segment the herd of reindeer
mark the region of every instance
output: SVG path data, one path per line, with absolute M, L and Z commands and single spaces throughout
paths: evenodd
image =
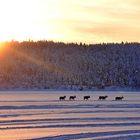
M 108 97 L 109 96 L 99 96 L 98 100 L 106 100 Z M 117 96 L 119 97 L 115 97 L 115 100 L 121 100 L 125 97 L 121 96 Z M 92 97 L 88 96 L 85 96 L 84 95 L 83 100 L 88 100 Z M 66 98 L 66 96 L 61 96 L 60 95 L 59 100 L 65 100 Z M 71 96 L 70 95 L 69 100 L 75 100 L 76 98 L 76 96 Z

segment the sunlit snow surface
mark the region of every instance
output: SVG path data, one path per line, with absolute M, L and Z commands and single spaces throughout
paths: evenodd
M 0 95 L 0 140 L 24 140 L 28 139 L 43 140 L 91 140 L 140 140 L 140 92 L 86 92 L 82 92 L 66 91 L 68 92 L 60 91 L 40 91 L 31 91 L 27 92 L 23 91 L 21 92 L 17 91 L 7 92 L 2 92 L 1 90 Z M 97 100 L 100 95 L 108 95 L 108 98 L 104 101 Z M 69 95 L 76 95 L 77 97 L 75 101 L 69 101 Z M 114 100 L 116 96 L 124 96 L 124 100 L 120 101 L 116 101 Z M 88 101 L 84 101 L 83 98 L 84 95 L 90 95 L 91 97 Z M 67 97 L 65 101 L 59 101 L 59 96 L 65 96 Z

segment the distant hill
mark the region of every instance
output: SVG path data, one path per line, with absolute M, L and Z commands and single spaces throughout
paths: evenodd
M 109 87 L 134 88 L 140 88 L 140 43 L 130 43 L 112 44 L 114 43 L 104 44 L 106 43 L 100 44 L 88 45 L 80 43 L 81 44 L 71 43 L 67 44 L 59 42 L 47 41 L 38 41 L 36 42 L 32 41 L 28 41 L 20 42 L 13 41 L 11 42 L 7 42 L 3 44 L 6 47 L 0 53 L 0 89 L 14 89 L 18 88 L 25 89 L 76 89 L 80 90 L 87 89 L 103 89 Z

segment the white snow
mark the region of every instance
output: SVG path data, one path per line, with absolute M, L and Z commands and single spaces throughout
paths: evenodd
M 20 139 L 46 140 L 81 140 L 140 140 L 140 92 L 106 92 L 95 92 L 82 91 L 84 92 L 76 91 L 78 92 L 70 91 L 23 91 L 3 92 L 1 90 L 0 95 L 0 140 L 22 140 Z M 104 101 L 99 101 L 98 98 L 101 95 L 106 95 L 109 97 Z M 120 101 L 116 101 L 114 100 L 116 96 L 124 96 L 124 100 Z M 68 101 L 70 95 L 76 95 L 76 101 Z M 91 97 L 88 101 L 84 101 L 82 97 L 86 95 L 90 95 Z M 59 96 L 65 96 L 67 97 L 65 101 L 59 101 Z

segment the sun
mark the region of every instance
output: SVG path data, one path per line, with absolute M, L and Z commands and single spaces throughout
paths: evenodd
M 0 41 L 9 41 L 13 39 L 14 40 L 22 41 L 23 40 L 28 40 L 29 38 L 37 40 L 38 39 L 50 39 L 54 36 L 53 35 L 50 30 L 52 29 L 50 21 L 51 16 L 50 18 L 49 10 L 51 5 L 50 6 L 49 0 L 43 1 L 45 2 L 45 6 L 42 10 L 42 5 L 40 5 L 42 0 L 0 0 Z
M 25 38 L 28 38 L 31 33 L 33 33 L 34 24 L 35 24 L 34 18 L 32 12 L 30 10 L 28 5 L 25 5 L 28 3 L 18 0 L 0 0 L 0 15 L 1 19 L 0 26 L 0 41 L 10 40 L 14 39 L 19 40 L 21 40 Z M 30 5 L 30 0 L 28 4 Z

